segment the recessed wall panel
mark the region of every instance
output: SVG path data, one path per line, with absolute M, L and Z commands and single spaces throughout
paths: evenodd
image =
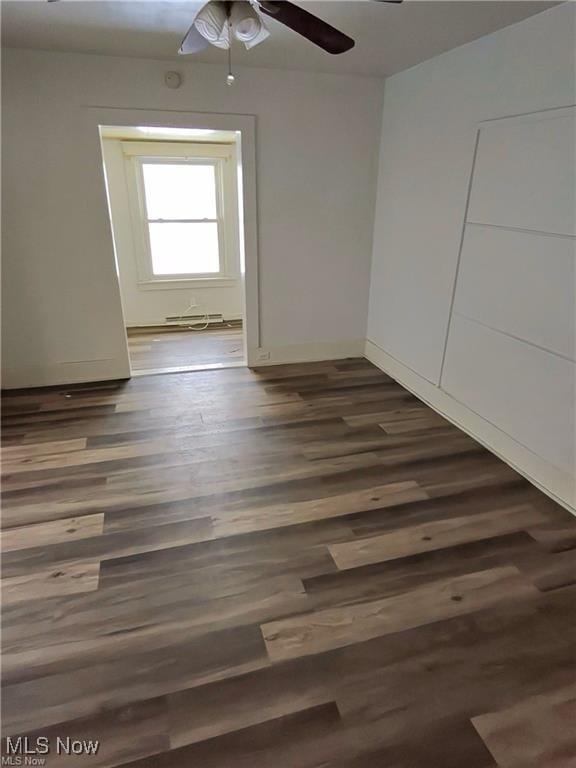
M 575 360 L 575 277 L 576 239 L 485 226 L 467 225 L 462 250 L 454 310 L 459 313 L 496 329 Z
M 575 184 L 576 179 L 575 148 L 576 127 L 573 108 L 539 113 L 520 118 L 497 120 L 483 124 L 480 131 L 467 221 L 569 235 L 576 235 L 576 207 Z
M 575 377 L 575 363 L 526 343 L 521 342 L 458 315 L 453 315 L 443 379 L 443 388 L 455 398 L 514 438 L 523 445 L 558 468 L 570 473 L 574 473 Z

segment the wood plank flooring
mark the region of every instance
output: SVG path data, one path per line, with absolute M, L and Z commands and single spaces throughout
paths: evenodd
M 576 519 L 364 359 L 250 369 L 243 368 L 135 378 L 131 381 L 7 393 L 3 399 L 3 736 L 49 737 L 52 747 L 46 766 L 163 768 L 566 768 L 576 765 Z M 100 741 L 93 756 L 56 754 L 56 737 Z
M 157 331 L 149 330 L 128 329 L 128 344 L 132 371 L 145 371 L 217 364 L 242 363 L 244 359 L 243 336 L 242 328 L 234 327 L 224 327 L 197 331 L 182 329 L 171 331 L 161 330 Z

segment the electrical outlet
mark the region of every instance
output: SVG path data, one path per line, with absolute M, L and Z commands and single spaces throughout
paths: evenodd
M 261 349 L 258 353 L 257 358 L 262 361 L 266 360 L 270 360 L 270 352 L 265 351 Z

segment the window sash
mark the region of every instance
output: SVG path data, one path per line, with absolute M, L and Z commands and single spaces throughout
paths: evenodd
M 224 203 L 223 158 L 203 157 L 185 157 L 142 156 L 133 158 L 137 165 L 137 172 L 140 206 L 144 221 L 143 234 L 145 245 L 147 274 L 146 279 L 156 281 L 203 279 L 213 279 L 225 274 L 226 254 L 226 241 L 224 229 Z M 182 165 L 186 164 L 197 165 L 209 165 L 214 167 L 216 194 L 216 218 L 188 219 L 152 219 L 148 217 L 143 170 L 144 164 L 154 164 L 165 165 L 169 164 Z M 219 268 L 218 272 L 189 272 L 162 274 L 154 273 L 150 237 L 149 224 L 162 224 L 164 223 L 216 223 L 218 236 L 218 246 Z
M 152 268 L 154 277 L 173 279 L 173 275 L 186 274 L 208 274 L 213 276 L 221 274 L 221 262 L 219 250 L 217 222 L 210 222 L 190 223 L 170 222 L 167 228 L 154 222 L 148 225 L 151 246 Z

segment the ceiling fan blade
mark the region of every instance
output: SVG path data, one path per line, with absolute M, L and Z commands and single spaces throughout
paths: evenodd
M 193 24 L 188 31 L 181 44 L 178 53 L 182 55 L 192 54 L 201 51 L 208 47 L 209 41 L 201 35 Z
M 351 49 L 355 44 L 354 40 L 304 9 L 297 6 L 287 0 L 258 0 L 259 8 L 263 13 L 278 21 L 309 40 L 331 54 L 341 54 Z

